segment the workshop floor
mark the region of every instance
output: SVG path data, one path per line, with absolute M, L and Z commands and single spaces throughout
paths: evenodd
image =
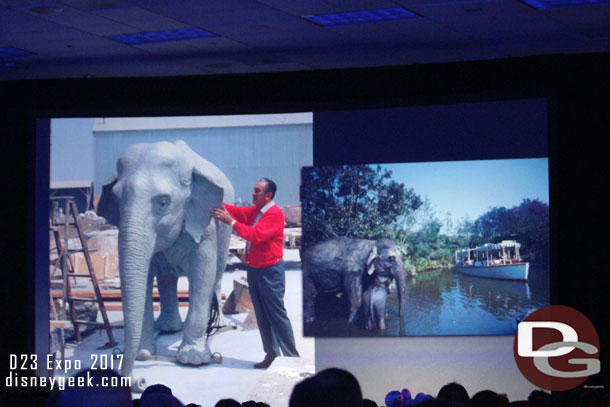
M 237 325 L 237 329 L 220 332 L 209 339 L 212 353 L 219 352 L 222 356 L 222 363 L 195 367 L 179 365 L 172 361 L 181 340 L 181 332 L 159 336 L 157 340 L 157 353 L 160 357 L 155 360 L 136 362 L 133 377 L 145 377 L 147 385 L 161 383 L 171 388 L 174 395 L 185 404 L 195 403 L 205 407 L 213 407 L 218 400 L 224 398 L 233 398 L 240 402 L 248 400 L 263 401 L 274 407 L 286 407 L 293 387 L 299 381 L 315 372 L 314 338 L 304 338 L 302 334 L 302 285 L 300 263 L 297 250 L 285 250 L 286 270 L 286 286 L 285 303 L 295 336 L 300 358 L 277 358 L 269 369 L 263 370 L 253 368 L 253 364 L 262 360 L 264 355 L 258 329 L 242 330 L 242 324 L 246 317 L 245 313 L 224 316 L 227 321 L 232 321 Z M 108 341 L 105 332 L 101 331 L 87 336 L 80 345 L 66 345 L 66 358 L 72 360 L 80 359 L 83 368 L 88 367 L 92 354 L 110 354 L 112 350 L 97 350 Z M 233 289 L 233 281 L 246 275 L 245 270 L 237 265 L 233 271 L 225 272 L 221 292 L 228 297 Z M 121 323 L 123 317 L 121 311 L 108 311 L 110 322 Z M 114 329 L 115 340 L 119 341 L 119 347 L 123 346 L 123 329 Z M 185 277 L 179 280 L 179 289 L 188 289 L 188 283 Z M 181 315 L 185 318 L 187 307 L 180 307 Z M 133 398 L 139 398 L 139 394 L 134 394 Z

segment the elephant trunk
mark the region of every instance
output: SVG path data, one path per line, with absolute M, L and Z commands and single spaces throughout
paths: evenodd
M 121 369 L 121 374 L 126 377 L 131 375 L 132 370 L 140 342 L 144 317 L 147 283 L 151 258 L 154 252 L 155 240 L 154 234 L 145 228 L 142 217 L 134 217 L 122 216 L 119 232 L 119 263 L 122 301 L 123 305 L 125 343 L 123 355 L 123 363 Z
M 397 290 L 398 291 L 399 307 L 400 335 L 405 335 L 405 327 L 406 305 L 407 296 L 406 293 L 406 287 L 409 276 L 404 266 L 401 261 L 398 267 L 394 276 L 396 280 Z

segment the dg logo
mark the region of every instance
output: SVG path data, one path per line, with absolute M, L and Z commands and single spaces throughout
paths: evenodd
M 525 378 L 537 387 L 547 390 L 556 391 L 568 390 L 576 387 L 582 383 L 590 376 L 600 372 L 599 352 L 600 348 L 598 335 L 592 322 L 584 315 L 571 307 L 556 305 L 541 308 L 527 316 L 518 326 L 514 341 L 513 349 L 516 362 L 519 369 Z

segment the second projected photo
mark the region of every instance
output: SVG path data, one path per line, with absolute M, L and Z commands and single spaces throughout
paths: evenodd
M 303 236 L 302 249 L 304 335 L 319 337 L 492 335 L 514 335 L 519 322 L 534 310 L 550 304 L 550 278 L 548 158 L 303 167 L 301 191 Z

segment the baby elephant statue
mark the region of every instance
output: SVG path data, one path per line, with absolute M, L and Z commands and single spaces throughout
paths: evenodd
M 316 243 L 304 251 L 302 260 L 303 276 L 303 300 L 304 304 L 303 315 L 305 324 L 311 324 L 315 322 L 315 300 L 318 293 L 342 292 L 347 297 L 349 312 L 348 321 L 354 324 L 356 315 L 362 303 L 364 275 L 375 273 L 377 277 L 395 279 L 399 300 L 400 331 L 404 334 L 404 323 L 407 281 L 410 276 L 404 267 L 401 255 L 394 242 L 388 239 L 368 240 L 338 237 Z
M 211 210 L 234 200 L 234 191 L 231 183 L 219 169 L 193 151 L 183 141 L 135 144 L 127 148 L 117 160 L 117 174 L 105 187 L 98 206 L 98 214 L 105 217 L 109 223 L 119 226 L 119 268 L 125 327 L 125 344 L 121 375 L 131 376 L 135 358 L 143 361 L 155 353 L 154 328 L 163 331 L 177 331 L 183 328 L 183 339 L 177 353 L 178 363 L 197 365 L 213 362 L 213 358 L 206 339 L 210 310 L 216 295 L 217 302 L 223 272 L 225 268 L 231 231 L 228 225 L 211 220 Z M 189 306 L 184 326 L 179 313 L 176 282 L 181 274 L 189 278 Z M 161 315 L 154 322 L 152 301 L 153 281 L 156 275 L 161 304 Z M 132 385 L 133 391 L 141 391 L 146 387 L 143 378 L 137 378 Z
M 384 331 L 387 329 L 385 319 L 386 321 L 387 309 L 387 298 L 390 293 L 390 288 L 391 278 L 384 276 L 375 276 L 374 280 L 364 292 L 362 299 L 362 318 L 365 328 L 370 331 Z

